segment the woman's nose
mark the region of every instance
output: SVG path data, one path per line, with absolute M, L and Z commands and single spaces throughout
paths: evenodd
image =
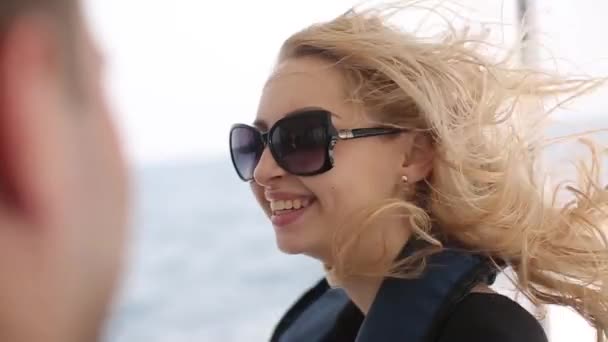
M 274 180 L 279 179 L 287 174 L 277 163 L 273 156 L 268 147 L 266 147 L 263 152 L 257 165 L 254 171 L 254 178 L 255 182 L 262 186 L 267 186 L 271 184 Z

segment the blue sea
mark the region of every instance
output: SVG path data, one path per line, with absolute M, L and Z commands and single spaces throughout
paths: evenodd
M 275 246 L 273 230 L 252 196 L 247 185 L 236 178 L 228 160 L 202 162 L 186 162 L 146 166 L 135 171 L 136 212 L 130 263 L 121 295 L 108 331 L 107 342 L 266 341 L 280 315 L 303 291 L 322 275 L 322 270 L 316 262 L 303 257 L 287 256 L 278 252 Z
M 130 256 L 122 288 L 107 328 L 105 342 L 220 342 L 267 341 L 278 319 L 300 294 L 323 275 L 319 263 L 300 256 L 287 256 L 277 251 L 272 228 L 257 205 L 247 185 L 238 180 L 234 174 L 228 158 L 205 161 L 188 161 L 141 165 L 133 170 L 135 205 Z M 588 341 L 580 337 L 584 324 L 557 319 L 550 322 L 551 327 L 573 333 L 580 342 Z M 574 132 L 579 128 L 597 128 L 599 125 L 590 124 L 583 126 L 568 126 L 551 131 L 556 135 Z M 557 149 L 550 153 L 556 158 L 568 157 L 573 151 Z M 563 332 L 557 331 L 552 341 L 570 341 Z M 595 123 L 606 128 L 608 120 L 601 120 Z M 608 141 L 602 134 L 602 141 Z

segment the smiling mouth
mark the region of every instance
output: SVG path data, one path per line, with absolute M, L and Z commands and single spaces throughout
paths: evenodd
M 303 216 L 308 208 L 315 202 L 315 198 L 298 198 L 300 199 L 282 200 L 274 200 L 270 201 L 271 215 L 270 219 L 275 227 L 281 231 L 287 231 L 286 228 L 289 227 Z
M 287 214 L 294 211 L 299 210 L 306 208 L 311 205 L 314 199 L 308 198 L 302 198 L 304 199 L 284 200 L 276 200 L 270 201 L 270 208 L 273 216 L 278 216 Z

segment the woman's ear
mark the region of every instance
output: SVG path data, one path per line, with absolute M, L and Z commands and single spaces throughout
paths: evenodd
M 415 183 L 428 177 L 432 169 L 436 151 L 435 151 L 432 139 L 429 135 L 415 132 L 408 134 L 402 167 L 403 175 L 407 176 L 408 182 Z

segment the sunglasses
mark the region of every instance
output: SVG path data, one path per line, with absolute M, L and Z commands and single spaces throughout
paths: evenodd
M 336 143 L 340 140 L 345 140 L 401 133 L 405 129 L 380 127 L 337 130 L 332 123 L 330 111 L 318 109 L 309 109 L 293 113 L 279 120 L 265 133 L 252 126 L 241 124 L 234 124 L 230 131 L 230 149 L 232 162 L 236 172 L 243 181 L 251 181 L 264 149 L 268 147 L 277 164 L 288 173 L 299 176 L 311 176 L 323 173 L 333 168 L 334 164 L 333 154 Z

